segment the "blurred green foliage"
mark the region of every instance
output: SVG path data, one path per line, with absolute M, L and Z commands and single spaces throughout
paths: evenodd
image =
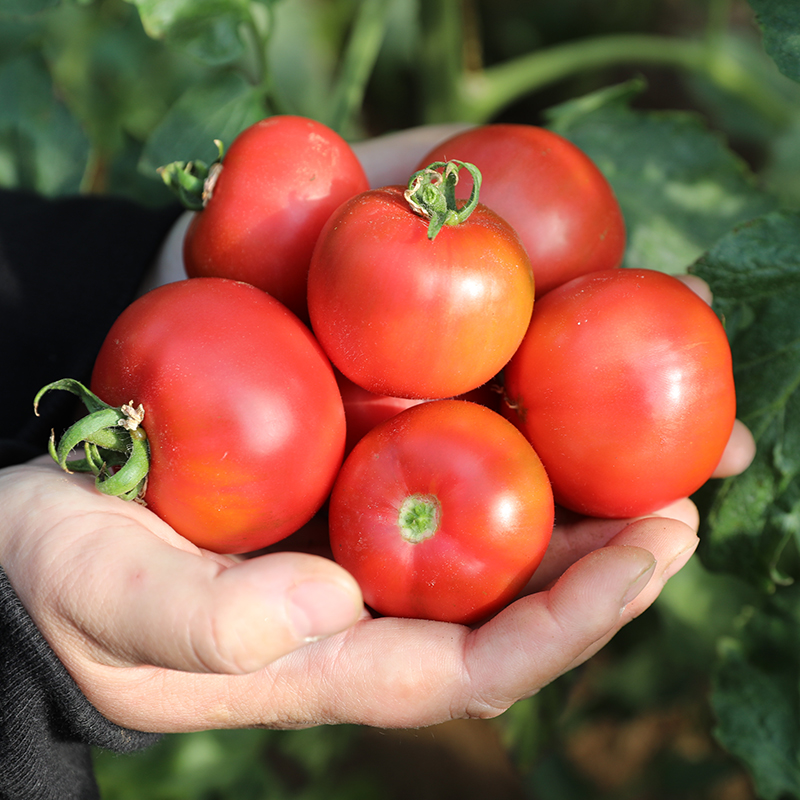
M 153 205 L 172 201 L 155 168 L 170 161 L 215 158 L 214 138 L 228 142 L 247 125 L 270 113 L 296 113 L 319 119 L 353 140 L 428 122 L 505 120 L 549 125 L 589 152 L 610 180 L 623 208 L 630 237 L 625 266 L 696 272 L 709 281 L 732 342 L 741 415 L 759 440 L 757 461 L 741 478 L 710 482 L 696 497 L 704 516 L 701 556 L 671 581 L 653 609 L 631 624 L 593 660 L 492 722 L 451 723 L 425 732 L 378 732 L 349 726 L 292 732 L 228 731 L 169 736 L 147 752 L 123 757 L 97 751 L 98 774 L 105 800 L 223 798 L 495 797 L 540 800 L 692 800 L 800 797 L 800 683 L 798 556 L 800 526 L 797 314 L 800 274 L 800 4 L 793 0 L 337 0 L 0 0 L 0 185 L 45 193 L 114 192 Z
M 322 120 L 352 139 L 442 119 L 488 120 L 510 118 L 539 123 L 546 107 L 645 74 L 650 88 L 637 101 L 640 106 L 699 110 L 710 124 L 726 133 L 791 194 L 789 174 L 798 170 L 796 149 L 799 99 L 798 85 L 780 74 L 764 50 L 747 5 L 726 0 L 617 0 L 599 5 L 590 0 L 532 3 L 515 0 L 175 0 L 0 0 L 0 185 L 27 187 L 50 194 L 78 191 L 116 191 L 146 202 L 166 202 L 169 197 L 155 179 L 155 167 L 173 160 L 215 157 L 214 137 L 228 141 L 245 126 L 267 113 L 298 113 Z

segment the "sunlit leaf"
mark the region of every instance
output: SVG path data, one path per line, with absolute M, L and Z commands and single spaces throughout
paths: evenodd
M 208 163 L 212 162 L 219 156 L 213 140 L 220 139 L 226 146 L 246 127 L 262 118 L 266 115 L 262 99 L 256 88 L 249 84 L 237 73 L 214 73 L 206 80 L 192 86 L 167 113 L 148 141 L 140 164 L 145 171 L 152 172 L 159 167 L 174 161 L 204 160 Z
M 635 83 L 631 86 L 613 87 L 552 109 L 549 114 L 551 127 L 572 141 L 592 157 L 611 183 L 622 208 L 626 223 L 628 240 L 625 261 L 627 267 L 656 269 L 671 273 L 682 272 L 721 236 L 736 224 L 774 208 L 774 201 L 759 191 L 749 170 L 717 134 L 711 132 L 697 116 L 682 112 L 641 112 L 630 108 L 631 93 L 640 87 Z
M 791 580 L 780 563 L 785 546 L 800 536 L 800 313 L 800 214 L 793 212 L 775 212 L 747 223 L 723 237 L 691 270 L 709 282 L 715 294 L 715 305 L 725 320 L 733 354 L 739 417 L 749 426 L 757 442 L 757 454 L 754 462 L 742 476 L 712 482 L 699 494 L 705 523 L 700 542 L 703 559 L 710 567 L 742 576 L 769 590 L 772 584 Z
M 210 64 L 221 64 L 231 61 L 240 55 L 244 48 L 238 27 L 249 18 L 249 3 L 245 0 L 128 0 L 137 6 L 145 31 L 153 38 L 164 39 L 183 47 L 198 59 Z

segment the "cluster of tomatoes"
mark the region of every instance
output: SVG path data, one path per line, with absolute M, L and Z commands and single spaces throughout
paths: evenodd
M 619 269 L 626 240 L 622 215 L 606 179 L 586 155 L 555 133 L 526 125 L 488 125 L 463 132 L 429 152 L 407 185 L 371 189 L 352 149 L 332 131 L 312 120 L 278 115 L 243 131 L 204 182 L 204 207 L 194 217 L 183 244 L 188 279 L 155 289 L 134 302 L 114 324 L 96 361 L 91 390 L 110 406 L 142 405 L 151 462 L 144 499 L 150 508 L 196 545 L 220 552 L 251 552 L 286 538 L 326 507 L 332 555 L 359 580 L 367 603 L 380 613 L 475 623 L 512 600 L 538 567 L 552 535 L 555 502 L 584 515 L 625 518 L 646 514 L 693 492 L 712 474 L 735 422 L 735 399 L 729 347 L 722 325 L 707 304 L 675 277 L 647 270 Z

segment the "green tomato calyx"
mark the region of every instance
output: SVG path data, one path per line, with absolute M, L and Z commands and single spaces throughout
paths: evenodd
M 174 192 L 187 209 L 198 211 L 202 210 L 211 198 L 216 181 L 222 168 L 222 160 L 224 152 L 224 144 L 216 138 L 214 142 L 218 150 L 218 158 L 209 165 L 202 160 L 188 161 L 176 161 L 158 168 L 157 171 L 166 185 Z
M 415 494 L 407 496 L 399 508 L 398 523 L 402 538 L 413 545 L 433 536 L 439 528 L 441 517 L 441 505 L 437 497 L 427 494 Z
M 132 401 L 119 407 L 110 406 L 101 400 L 82 384 L 74 379 L 63 379 L 47 385 L 38 392 L 34 400 L 34 411 L 38 414 L 39 401 L 50 390 L 66 390 L 79 397 L 86 407 L 89 413 L 66 430 L 57 444 L 54 431 L 48 443 L 49 454 L 65 472 L 91 472 L 95 477 L 96 488 L 105 494 L 143 502 L 150 462 L 149 442 L 142 424 L 146 412 L 140 403 L 137 407 Z M 70 452 L 83 445 L 84 458 L 69 459 Z
M 403 195 L 413 211 L 429 220 L 428 237 L 431 241 L 436 237 L 444 225 L 457 225 L 466 221 L 478 204 L 482 175 L 476 166 L 467 162 L 452 160 L 447 162 L 436 162 L 413 174 Z M 461 168 L 466 168 L 474 180 L 469 199 L 464 203 L 459 204 L 455 196 L 455 187 L 458 181 L 458 174 Z

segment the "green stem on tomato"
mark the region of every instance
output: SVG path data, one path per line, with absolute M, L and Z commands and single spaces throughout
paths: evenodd
M 429 220 L 428 238 L 433 241 L 444 225 L 453 226 L 465 222 L 477 206 L 482 178 L 481 173 L 475 165 L 465 162 L 453 160 L 446 162 L 436 162 L 413 174 L 403 195 L 413 211 Z M 466 168 L 472 177 L 473 183 L 470 196 L 465 204 L 459 204 L 454 196 L 460 168 Z
M 198 211 L 203 209 L 213 193 L 213 187 L 220 170 L 224 152 L 224 144 L 219 140 L 213 140 L 218 149 L 219 157 L 209 165 L 200 160 L 186 162 L 178 161 L 159 167 L 157 171 L 166 185 L 173 191 L 187 209 Z
M 439 528 L 441 517 L 441 504 L 436 496 L 427 494 L 414 494 L 406 497 L 400 507 L 398 514 L 398 525 L 403 539 L 412 544 L 416 544 L 429 538 L 435 534 Z
M 34 410 L 38 415 L 38 407 L 43 395 L 52 390 L 65 390 L 77 396 L 90 412 L 67 429 L 57 443 L 54 432 L 47 447 L 51 456 L 65 472 L 85 472 L 94 474 L 96 488 L 103 493 L 129 500 L 141 500 L 144 494 L 150 463 L 149 443 L 144 429 L 141 424 L 145 413 L 141 405 L 135 407 L 132 402 L 118 407 L 111 406 L 102 401 L 80 382 L 73 379 L 61 379 L 41 388 L 34 399 Z M 69 455 L 78 447 L 83 447 L 84 459 L 70 459 Z

